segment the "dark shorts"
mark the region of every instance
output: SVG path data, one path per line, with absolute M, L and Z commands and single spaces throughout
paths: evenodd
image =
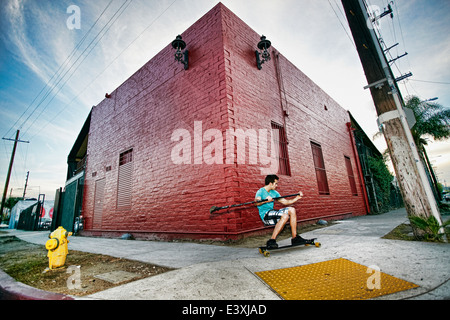
M 288 214 L 289 208 L 287 207 L 276 211 L 278 210 L 272 210 L 268 211 L 264 217 L 263 221 L 266 226 L 273 226 L 277 224 L 277 223 L 281 218 L 284 214 Z

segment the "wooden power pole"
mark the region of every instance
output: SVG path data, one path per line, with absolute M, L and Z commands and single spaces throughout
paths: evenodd
M 22 200 L 25 200 L 26 191 L 27 189 L 29 176 L 30 172 L 28 171 L 27 173 L 26 180 L 24 188 L 23 197 L 22 195 Z
M 367 80 L 369 84 L 365 89 L 370 89 L 379 118 L 378 122 L 384 134 L 406 208 L 408 217 L 416 216 L 426 218 L 434 216 L 442 226 L 442 220 L 433 193 L 408 125 L 404 108 L 404 103 L 391 69 L 388 63 L 364 4 L 363 0 L 342 0 L 346 15 Z M 422 235 L 422 231 L 413 226 L 414 235 L 418 236 Z
M 19 138 L 20 130 L 17 130 L 15 139 L 14 140 L 10 139 L 7 139 L 3 138 L 3 140 L 9 140 L 14 141 L 13 151 L 12 152 L 8 170 L 5 186 L 1 203 L 0 212 L 1 220 L 3 217 L 3 210 L 6 202 L 6 198 L 9 185 L 10 179 L 11 174 L 15 156 L 17 146 L 18 142 L 30 143 L 27 141 L 20 141 Z

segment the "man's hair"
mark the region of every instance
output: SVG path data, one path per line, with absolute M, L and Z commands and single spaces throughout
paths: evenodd
M 265 185 L 270 185 L 268 184 L 273 183 L 276 181 L 274 180 L 279 180 L 279 177 L 275 175 L 268 175 L 265 179 Z

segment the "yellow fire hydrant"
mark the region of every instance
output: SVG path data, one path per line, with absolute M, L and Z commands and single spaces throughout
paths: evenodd
M 60 227 L 49 235 L 50 240 L 47 241 L 45 245 L 46 249 L 48 250 L 49 266 L 50 269 L 60 268 L 60 267 L 64 266 L 67 254 L 68 254 L 68 244 L 69 242 L 67 238 L 72 235 L 72 232 L 68 232 L 62 227 Z

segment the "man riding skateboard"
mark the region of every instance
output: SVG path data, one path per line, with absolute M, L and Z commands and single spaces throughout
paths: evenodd
M 265 186 L 257 191 L 255 198 L 255 201 L 268 200 L 266 201 L 257 203 L 260 216 L 266 226 L 275 226 L 272 236 L 267 242 L 267 249 L 274 249 L 278 248 L 278 244 L 276 243 L 276 239 L 288 221 L 290 221 L 292 236 L 291 241 L 292 245 L 300 245 L 308 242 L 297 234 L 297 217 L 295 208 L 291 207 L 287 207 L 295 203 L 303 197 L 303 193 L 299 191 L 299 195 L 291 200 L 287 200 L 283 198 L 277 200 L 286 207 L 278 210 L 274 210 L 274 203 L 273 199 L 281 196 L 276 190 L 278 185 L 279 177 L 275 175 L 268 175 L 265 179 Z

